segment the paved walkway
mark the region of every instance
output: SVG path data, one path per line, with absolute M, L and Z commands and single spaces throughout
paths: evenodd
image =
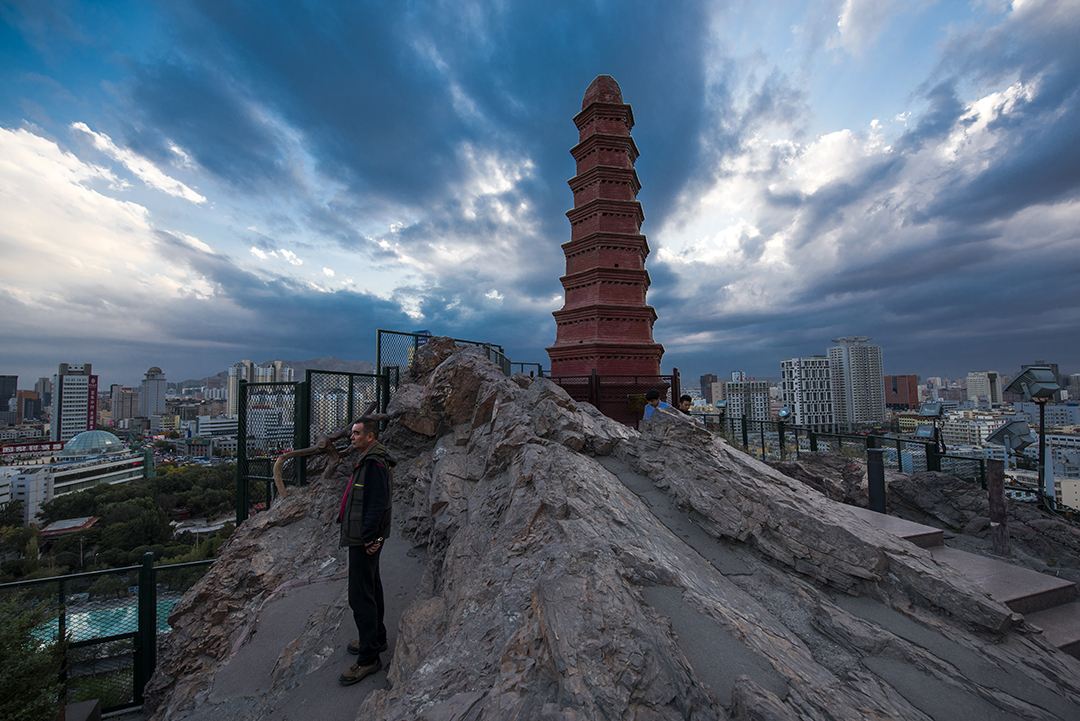
M 254 635 L 216 675 L 210 699 L 189 721 L 239 720 L 250 718 L 253 697 L 259 697 L 264 710 L 267 704 L 265 696 L 279 658 L 287 654 L 294 641 L 325 629 L 325 640 L 322 644 L 307 642 L 300 646 L 317 649 L 311 655 L 292 664 L 299 671 L 280 698 L 269 702 L 269 710 L 259 716 L 260 721 L 354 721 L 357 708 L 372 690 L 386 687 L 386 671 L 393 658 L 401 613 L 414 597 L 425 566 L 423 553 L 412 548 L 398 527 L 384 548 L 380 564 L 385 600 L 389 650 L 382 655 L 384 669 L 353 686 L 342 687 L 337 678 L 356 658 L 345 651 L 347 643 L 356 637 L 356 630 L 348 604 L 344 570 L 327 580 L 292 589 L 262 609 Z

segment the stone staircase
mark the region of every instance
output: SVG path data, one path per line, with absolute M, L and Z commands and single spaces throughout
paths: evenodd
M 993 598 L 1024 616 L 1029 623 L 1041 629 L 1046 639 L 1059 649 L 1080 659 L 1080 594 L 1075 583 L 1024 568 L 993 558 L 967 552 L 944 545 L 944 532 L 939 529 L 853 506 L 849 510 L 859 517 L 882 530 L 929 550 L 934 559 L 976 582 Z

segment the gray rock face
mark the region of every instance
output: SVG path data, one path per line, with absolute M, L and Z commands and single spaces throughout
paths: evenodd
M 341 700 L 336 712 L 318 718 L 460 721 L 467 719 L 763 719 L 1067 719 L 1080 717 L 1080 665 L 1036 637 L 1011 630 L 1012 614 L 965 581 L 950 574 L 921 549 L 885 535 L 816 491 L 733 449 L 680 417 L 660 417 L 640 433 L 607 419 L 545 379 L 505 378 L 476 351 L 459 351 L 446 356 L 395 396 L 384 442 L 403 457 L 395 473 L 395 515 L 408 542 L 424 549 L 427 559 L 401 615 L 385 688 L 327 690 L 323 697 Z M 341 475 L 301 490 L 241 526 L 210 573 L 188 595 L 174 613 L 175 631 L 160 659 L 149 702 L 155 719 L 236 718 L 315 718 L 289 711 L 322 678 L 335 677 L 347 657 L 326 644 L 345 616 L 341 599 L 304 591 L 341 572 L 323 567 L 337 534 L 333 522 Z M 266 652 L 274 658 L 250 672 L 265 691 L 229 705 L 230 664 L 291 617 L 279 611 L 293 599 L 295 621 Z
M 796 460 L 769 462 L 772 467 L 789 477 L 801 481 L 834 501 L 864 507 L 868 505 L 868 495 L 865 464 L 837 454 L 824 454 L 802 453 L 800 458 Z
M 889 486 L 889 505 L 899 514 L 912 519 L 950 529 L 965 536 L 989 542 L 989 504 L 986 491 L 977 486 L 946 474 L 929 472 L 894 479 Z M 1022 565 L 1080 582 L 1080 528 L 1066 521 L 1055 518 L 1026 503 L 1007 502 L 1007 513 L 1012 560 Z

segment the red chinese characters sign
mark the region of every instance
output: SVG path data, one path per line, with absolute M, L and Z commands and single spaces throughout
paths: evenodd
M 90 375 L 88 382 L 87 425 L 87 429 L 95 429 L 96 427 L 98 396 L 98 375 Z

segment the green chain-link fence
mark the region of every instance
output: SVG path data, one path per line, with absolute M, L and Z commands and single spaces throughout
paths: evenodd
M 97 699 L 105 712 L 141 705 L 144 686 L 155 668 L 158 644 L 170 630 L 167 620 L 169 614 L 184 592 L 200 578 L 212 561 L 202 561 L 154 567 L 152 554 L 147 554 L 142 565 L 0 584 L 0 600 L 10 600 L 22 607 L 34 607 L 42 610 L 44 621 L 31 631 L 30 643 L 37 643 L 39 648 L 60 647 L 59 673 L 63 703 Z M 8 623 L 9 619 L 0 618 L 0 623 Z

